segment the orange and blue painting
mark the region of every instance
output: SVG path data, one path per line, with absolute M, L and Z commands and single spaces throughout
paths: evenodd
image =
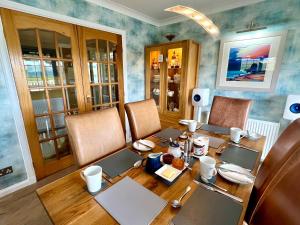
M 269 56 L 271 45 L 267 44 L 254 45 L 248 45 L 240 47 L 236 47 L 230 48 L 228 66 L 226 80 L 229 81 L 237 81 L 264 82 L 267 66 L 270 61 Z

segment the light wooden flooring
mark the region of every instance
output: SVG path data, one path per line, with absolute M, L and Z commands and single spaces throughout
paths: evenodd
M 72 166 L 68 168 L 50 176 L 34 184 L 24 188 L 18 191 L 8 195 L 0 199 L 0 225 L 51 225 L 52 223 L 37 195 L 35 191 L 38 188 L 47 184 L 76 170 L 76 166 Z

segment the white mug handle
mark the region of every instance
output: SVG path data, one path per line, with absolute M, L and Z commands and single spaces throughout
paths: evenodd
M 216 176 L 217 175 L 217 171 L 215 167 L 214 169 L 213 176 Z
M 83 174 L 83 171 L 80 171 L 80 175 L 82 179 L 86 182 L 86 179 Z

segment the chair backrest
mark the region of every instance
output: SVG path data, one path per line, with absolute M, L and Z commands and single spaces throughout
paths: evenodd
M 144 138 L 157 132 L 161 130 L 161 127 L 160 120 L 158 112 L 157 107 L 154 100 L 152 99 L 148 99 L 150 100 L 147 100 L 125 104 L 125 107 L 129 122 L 130 126 L 131 133 L 133 141 L 143 138 Z
M 68 130 L 68 134 L 73 152 L 79 166 L 83 166 L 97 160 L 102 157 L 120 149 L 125 147 L 126 143 L 123 129 L 120 118 L 118 112 L 116 108 L 110 108 L 103 110 L 99 111 L 80 114 L 66 117 L 66 125 Z
M 283 224 L 288 225 L 295 224 L 299 224 L 300 218 L 300 171 L 300 118 L 288 126 L 284 132 L 280 136 L 272 148 L 262 164 L 257 175 L 251 196 L 246 216 L 246 220 L 251 224 L 255 225 L 272 224 L 276 225 Z
M 237 127 L 243 129 L 245 128 L 252 101 L 248 99 L 228 98 L 229 97 L 215 96 L 214 97 L 209 118 L 208 124 L 215 125 L 228 128 L 233 127 Z

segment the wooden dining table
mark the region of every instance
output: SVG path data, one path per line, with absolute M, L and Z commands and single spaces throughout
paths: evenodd
M 74 172 L 42 187 L 37 190 L 37 194 L 54 224 L 100 224 L 109 225 L 118 223 L 94 198 L 86 189 L 86 185 L 80 176 L 80 172 L 83 168 Z M 187 169 L 174 184 L 169 186 L 154 176 L 145 172 L 143 167 L 137 168 L 132 168 L 116 178 L 107 180 L 110 186 L 127 176 L 131 178 L 168 202 L 167 206 L 163 209 L 159 215 L 153 220 L 152 224 L 162 225 L 169 224 L 172 218 L 178 213 L 180 209 L 171 208 L 170 201 L 177 199 L 185 190 L 187 186 L 191 186 L 191 190 L 182 201 L 183 205 L 193 193 L 199 184 L 197 184 L 193 181 L 199 174 L 200 164 L 198 159 L 193 165 L 191 170 Z M 219 186 L 227 189 L 229 193 L 243 199 L 243 210 L 239 222 L 240 225 L 242 224 L 253 186 L 253 184 L 245 185 L 240 185 L 232 183 L 217 175 L 216 184 Z M 255 149 L 260 153 L 253 171 L 253 175 L 256 175 L 260 162 L 260 158 L 265 142 L 265 137 L 263 137 L 256 141 L 254 141 L 244 138 L 241 140 L 241 144 L 250 148 Z M 163 147 L 159 146 L 160 140 L 153 136 L 146 138 L 156 143 L 156 147 L 151 151 L 143 153 L 143 157 L 147 157 L 147 154 L 153 152 L 167 152 L 167 147 Z M 203 130 L 197 130 L 198 133 L 224 139 L 228 143 L 229 139 L 229 135 L 222 135 L 210 133 Z M 219 154 L 216 153 L 217 149 L 209 148 L 208 155 L 213 157 L 219 162 Z M 187 128 L 179 125 L 175 128 L 183 130 Z M 220 148 L 224 147 L 223 144 Z

